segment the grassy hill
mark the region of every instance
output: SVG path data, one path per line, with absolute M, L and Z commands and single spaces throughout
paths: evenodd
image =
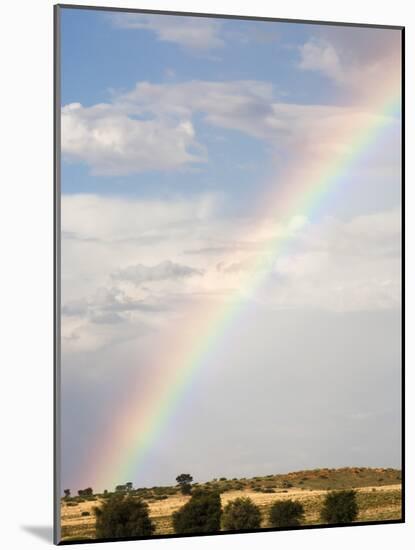
M 203 483 L 192 484 L 199 487 L 215 489 L 220 492 L 223 506 L 235 498 L 242 496 L 250 497 L 260 508 L 262 515 L 262 527 L 268 527 L 267 518 L 268 511 L 273 502 L 290 498 L 300 500 L 305 510 L 305 525 L 319 523 L 319 512 L 324 498 L 327 491 L 342 489 L 356 489 L 359 508 L 359 516 L 357 521 L 373 521 L 401 519 L 401 471 L 396 469 L 370 468 L 354 468 L 306 470 L 284 474 L 273 474 L 261 477 L 234 479 L 222 478 Z M 62 526 L 62 539 L 76 539 L 95 538 L 95 519 L 93 508 L 99 505 L 112 494 L 108 493 L 84 498 L 74 497 L 61 500 Z M 171 519 L 171 515 L 191 498 L 181 494 L 178 486 L 137 488 L 131 494 L 143 499 L 149 504 L 150 515 L 156 526 L 156 534 L 166 534 L 173 533 Z

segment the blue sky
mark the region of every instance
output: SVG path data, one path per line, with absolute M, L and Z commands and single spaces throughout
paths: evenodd
M 269 22 L 188 18 L 186 26 L 217 24 L 210 37 L 213 47 L 192 47 L 181 39 L 167 40 L 162 38 L 154 28 L 131 28 L 130 19 L 138 16 L 126 13 L 109 13 L 91 10 L 62 9 L 62 105 L 81 103 L 83 107 L 114 102 L 118 96 L 130 92 L 139 81 L 166 86 L 195 80 L 222 83 L 245 80 L 268 83 L 272 88 L 273 98 L 278 101 L 304 105 L 337 105 L 342 89 L 323 66 L 328 51 L 321 50 L 323 65 L 304 70 L 301 65 L 305 45 L 328 33 L 325 26 Z M 194 111 L 192 115 L 192 124 L 201 144 L 205 148 L 208 161 L 183 166 L 178 170 L 168 171 L 155 169 L 116 175 L 96 175 L 84 159 L 63 157 L 62 188 L 65 193 L 91 192 L 132 196 L 189 195 L 203 191 L 225 192 L 233 197 L 228 203 L 234 212 L 239 213 L 250 207 L 258 194 L 258 183 L 277 175 L 279 163 L 272 163 L 272 156 L 280 145 L 271 148 L 266 140 L 231 127 L 214 127 L 206 122 L 206 113 Z M 351 58 L 357 60 L 362 53 L 362 33 L 372 33 L 375 42 L 381 42 L 384 38 L 380 33 L 398 36 L 395 31 L 386 31 L 353 28 L 337 30 L 353 45 L 354 39 L 358 45 Z M 180 23 L 180 17 L 152 15 L 153 20 L 170 20 L 173 27 Z
M 318 33 L 319 26 L 256 21 L 220 20 L 222 33 L 227 37 L 223 47 L 217 48 L 215 53 L 187 49 L 176 43 L 159 41 L 152 30 L 137 32 L 117 27 L 114 22 L 114 15 L 99 11 L 88 10 L 64 9 L 62 13 L 62 72 L 65 76 L 62 91 L 62 104 L 78 101 L 86 105 L 110 99 L 110 89 L 131 89 L 138 80 L 145 80 L 162 83 L 167 81 L 166 70 L 173 69 L 177 76 L 171 79 L 234 80 L 252 78 L 273 82 L 282 91 L 290 91 L 291 98 L 307 102 L 328 98 L 327 79 L 317 74 L 301 72 L 294 67 L 299 58 L 298 46 L 306 42 L 310 35 Z M 178 20 L 175 16 L 155 15 L 151 17 L 171 17 Z M 118 13 L 117 17 L 128 17 L 129 14 Z M 211 21 L 202 18 L 197 21 Z M 267 38 L 261 41 L 261 34 Z M 243 39 L 248 34 L 251 39 Z M 254 32 L 260 36 L 255 38 Z
M 195 383 L 145 460 L 145 467 L 130 473 L 135 485 L 170 484 L 180 470 L 189 470 L 196 479 L 262 475 L 298 469 L 351 465 L 400 466 L 400 310 L 401 255 L 400 115 L 383 115 L 374 99 L 379 90 L 400 83 L 400 31 L 283 23 L 131 14 L 66 8 L 61 10 L 62 90 L 62 411 L 63 446 L 62 484 L 75 490 L 83 483 L 93 486 L 94 442 L 110 437 L 115 403 L 123 399 L 138 377 L 145 388 L 154 378 L 151 367 L 177 330 L 177 339 L 197 328 L 189 311 L 202 312 L 238 293 L 260 255 L 265 253 L 266 283 L 251 297 L 200 375 L 206 384 Z M 350 125 L 360 131 L 377 121 L 385 127 L 347 170 L 342 172 L 314 211 L 283 211 L 284 190 L 295 195 L 312 169 L 340 156 L 355 144 L 344 130 Z M 285 231 L 294 234 L 280 253 L 272 255 L 268 244 Z M 203 425 L 203 441 L 196 441 L 212 401 L 221 422 Z M 258 206 L 271 196 L 273 210 L 258 217 Z M 290 417 L 289 429 L 279 428 L 277 441 L 274 428 L 285 413 Z M 332 398 L 330 415 L 324 407 L 336 381 L 343 380 Z M 235 429 L 235 418 L 247 416 L 243 435 Z M 180 450 L 172 447 L 173 429 L 181 434 Z M 229 410 L 229 385 L 240 409 Z M 108 478 L 105 489 L 127 480 Z M 193 456 L 205 444 L 211 451 Z M 92 478 L 83 478 L 87 464 Z M 301 402 L 288 398 L 295 393 Z
M 130 14 L 110 14 L 98 11 L 63 9 L 62 17 L 62 105 L 78 101 L 85 107 L 104 102 L 110 102 L 115 94 L 131 90 L 138 81 L 167 84 L 191 80 L 218 81 L 252 80 L 265 81 L 273 85 L 277 97 L 289 97 L 289 102 L 310 103 L 331 103 L 335 85 L 324 75 L 311 71 L 302 71 L 297 68 L 300 58 L 299 47 L 318 31 L 319 27 L 268 22 L 220 20 L 220 34 L 225 37 L 222 47 L 196 50 L 171 41 L 160 41 L 154 31 L 119 28 L 114 17 L 125 18 Z M 195 193 L 204 188 L 208 190 L 227 190 L 233 194 L 233 205 L 239 202 L 249 205 L 257 194 L 257 181 L 266 178 L 270 154 L 269 149 L 264 141 L 228 128 L 214 128 L 204 123 L 204 117 L 199 113 L 193 117 L 195 127 L 208 149 L 209 162 L 197 165 L 197 172 L 185 170 L 175 173 L 155 171 L 119 177 L 94 177 L 83 163 L 63 163 L 62 189 L 65 193 L 92 192 L 127 195 L 155 195 L 166 193 Z M 211 20 L 198 19 L 203 23 Z M 194 184 L 195 176 L 197 180 L 196 190 Z

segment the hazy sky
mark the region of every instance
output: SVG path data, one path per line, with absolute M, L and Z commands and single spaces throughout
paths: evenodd
M 312 468 L 355 465 L 400 467 L 401 263 L 400 120 L 383 114 L 373 102 L 373 92 L 399 76 L 400 31 L 106 12 L 89 10 L 62 9 L 62 484 L 74 491 L 86 484 L 102 490 L 131 479 L 137 487 L 173 483 L 177 474 L 188 470 L 199 481 L 221 476 L 242 477 Z M 157 394 L 142 417 L 121 415 L 126 403 L 146 401 L 155 378 L 180 367 L 175 350 L 176 342 L 188 339 L 189 350 L 208 337 L 192 328 L 190 312 L 213 311 L 242 287 L 257 254 L 286 222 L 259 206 L 283 190 L 288 167 L 322 160 L 353 146 L 340 130 L 351 121 L 361 127 L 376 117 L 385 117 L 385 127 L 369 147 L 340 175 L 313 211 L 293 211 L 294 234 L 280 252 L 267 256 L 267 276 L 254 293 L 247 293 L 244 304 L 198 364 L 187 390 L 170 410 L 157 435 L 142 453 L 124 447 L 114 436 L 114 427 L 122 418 L 131 436 L 163 406 Z M 109 466 L 106 480 L 98 474 L 107 448 L 114 459 L 119 451 L 121 465 L 128 455 L 128 479 L 119 478 L 122 467 Z

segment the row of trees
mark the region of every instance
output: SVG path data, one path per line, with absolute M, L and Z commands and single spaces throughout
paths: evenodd
M 262 517 L 259 507 L 249 498 L 238 498 L 229 502 L 222 510 L 220 495 L 217 491 L 212 491 L 197 489 L 192 491 L 192 495 L 188 502 L 172 515 L 174 532 L 178 534 L 212 533 L 220 531 L 221 527 L 226 531 L 237 530 L 254 530 L 260 528 Z M 155 532 L 155 527 L 149 516 L 148 505 L 144 501 L 122 493 L 116 493 L 99 508 L 95 508 L 96 520 L 96 532 L 97 538 L 119 538 L 145 536 L 150 536 Z M 321 521 L 328 524 L 350 523 L 356 520 L 358 513 L 355 491 L 338 491 L 327 494 L 320 513 Z M 273 503 L 268 513 L 268 522 L 271 527 L 282 528 L 300 526 L 304 521 L 304 508 L 300 501 L 280 500 Z
M 117 485 L 115 488 L 115 492 L 129 492 L 133 490 L 133 484 L 132 482 L 128 482 L 126 483 L 121 485 Z M 83 497 L 93 496 L 93 489 L 90 487 L 87 488 L 78 490 L 78 496 Z M 69 499 L 71 497 L 71 493 L 70 489 L 65 489 L 64 492 L 64 497 L 65 499 Z M 108 490 L 104 490 L 103 494 L 108 494 Z
M 87 488 L 78 490 L 78 496 L 83 497 L 88 497 L 93 496 L 93 489 L 90 487 Z M 66 499 L 70 498 L 71 497 L 71 493 L 70 489 L 65 489 L 64 491 L 64 495 Z

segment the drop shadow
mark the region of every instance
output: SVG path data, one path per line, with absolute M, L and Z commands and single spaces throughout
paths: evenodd
M 53 544 L 53 526 L 21 526 L 22 530 L 26 531 L 26 532 L 31 534 L 40 539 Z

